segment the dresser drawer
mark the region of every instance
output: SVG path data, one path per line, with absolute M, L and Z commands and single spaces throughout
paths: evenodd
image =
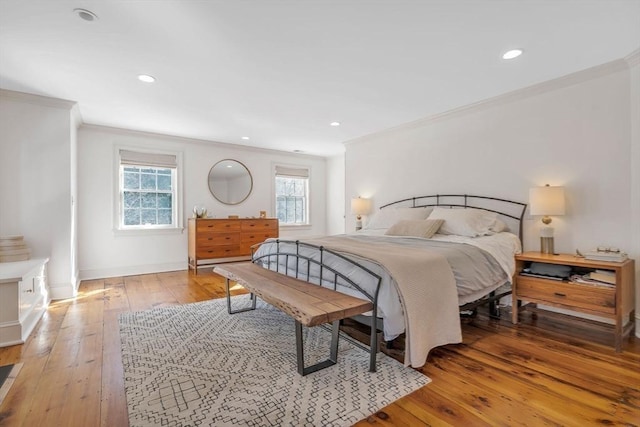
M 198 234 L 202 233 L 215 232 L 213 233 L 222 232 L 235 232 L 240 231 L 240 225 L 239 221 L 235 220 L 198 220 L 196 230 Z
M 240 244 L 240 234 L 236 233 L 204 233 L 197 236 L 197 244 L 199 248 L 211 248 L 222 245 L 234 245 Z
M 241 226 L 242 232 L 247 232 L 261 230 L 271 230 L 276 231 L 278 228 L 278 221 L 274 219 L 256 219 L 254 220 L 243 220 Z
M 530 298 L 543 304 L 546 302 L 550 304 L 564 305 L 593 312 L 611 314 L 615 314 L 615 289 L 548 280 L 519 276 L 517 278 L 517 292 L 518 298 L 526 299 Z
M 208 248 L 198 248 L 197 253 L 197 257 L 202 259 L 230 257 L 241 256 L 240 245 L 236 244 L 237 245 L 220 245 Z
M 251 254 L 251 246 L 255 245 L 255 244 L 264 242 L 267 238 L 277 238 L 279 233 L 265 231 L 257 231 L 254 233 L 243 233 L 241 237 L 241 249 L 243 253 L 247 254 Z

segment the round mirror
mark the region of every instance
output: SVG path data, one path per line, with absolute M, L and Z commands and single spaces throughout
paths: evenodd
M 211 193 L 215 199 L 224 204 L 231 205 L 235 205 L 240 203 L 247 199 L 251 192 L 253 183 L 251 174 L 244 164 L 232 159 L 225 159 L 215 164 L 211 169 L 208 176 L 208 185 Z

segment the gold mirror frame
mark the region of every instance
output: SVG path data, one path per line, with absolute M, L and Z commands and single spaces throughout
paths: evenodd
M 248 198 L 252 191 L 253 185 L 253 178 L 248 168 L 242 163 L 233 159 L 224 159 L 213 165 L 208 174 L 208 184 L 210 192 L 217 201 L 226 205 L 237 205 L 243 202 Z

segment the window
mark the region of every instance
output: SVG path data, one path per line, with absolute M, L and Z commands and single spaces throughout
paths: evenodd
M 178 160 L 176 154 L 164 154 L 141 152 L 119 149 L 119 193 L 118 228 L 123 230 L 132 229 L 162 229 L 179 227 L 178 190 Z
M 309 214 L 308 210 L 309 202 L 309 170 L 305 168 L 294 168 L 290 167 L 276 166 L 275 173 L 276 218 L 278 218 L 281 225 L 305 225 L 309 224 Z

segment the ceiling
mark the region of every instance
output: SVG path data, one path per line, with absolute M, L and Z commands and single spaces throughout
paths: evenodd
M 0 88 L 77 101 L 85 123 L 281 150 L 328 156 L 345 151 L 342 142 L 624 57 L 640 47 L 640 0 L 351 0 L 161 0 L 53 0 L 0 0 Z M 92 22 L 81 20 L 73 11 L 76 7 L 90 10 L 99 17 Z M 517 46 L 526 52 L 514 61 L 502 60 L 502 53 Z M 144 73 L 156 77 L 156 83 L 141 83 L 136 77 Z M 335 120 L 342 126 L 329 126 Z

